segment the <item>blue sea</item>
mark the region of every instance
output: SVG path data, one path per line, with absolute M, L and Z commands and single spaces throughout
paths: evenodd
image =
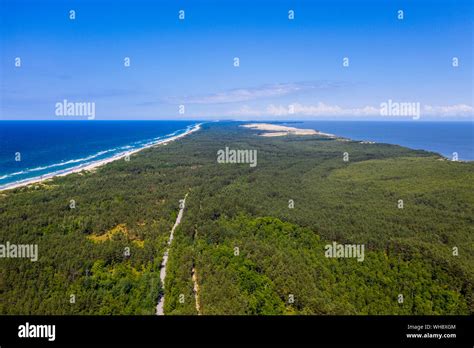
M 19 181 L 66 172 L 72 169 L 147 146 L 188 131 L 200 122 L 192 121 L 31 121 L 0 121 L 0 188 Z M 460 160 L 474 160 L 474 122 L 383 122 L 361 121 L 305 121 L 282 123 L 287 125 L 302 128 L 310 128 L 356 140 L 371 141 L 401 145 L 415 149 L 421 149 L 436 152 L 450 158 L 453 152 L 457 152 Z M 22 160 L 16 161 L 14 156 L 19 152 Z
M 354 140 L 369 141 L 399 145 L 413 149 L 420 149 L 435 152 L 442 155 L 447 158 L 451 159 L 455 151 L 458 155 L 459 160 L 470 161 L 474 160 L 474 122 L 432 122 L 424 121 L 422 122 L 380 121 L 304 121 L 302 122 L 292 122 L 284 123 L 284 125 L 291 126 L 298 128 L 306 128 L 318 130 Z
M 53 174 L 60 174 L 77 167 L 85 166 L 93 162 L 102 160 L 151 145 L 171 137 L 179 135 L 193 128 L 199 122 L 193 121 L 0 121 L 0 188 L 15 182 Z

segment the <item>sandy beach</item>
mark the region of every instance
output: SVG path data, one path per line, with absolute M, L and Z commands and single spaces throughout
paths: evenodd
M 253 124 L 248 124 L 241 126 L 244 127 L 249 128 L 257 130 L 266 131 L 259 136 L 269 137 L 273 137 L 290 135 L 319 135 L 334 138 L 335 135 L 327 133 L 320 132 L 312 129 L 303 129 L 292 127 L 271 124 L 263 123 L 251 123 Z
M 84 171 L 91 171 L 97 168 L 106 164 L 126 157 L 148 148 L 160 145 L 164 145 L 188 135 L 197 131 L 201 129 L 201 124 L 197 124 L 197 125 L 182 134 L 171 137 L 143 147 L 141 148 L 121 153 L 109 158 L 93 162 L 80 166 L 67 169 L 61 172 L 57 172 L 45 175 L 8 184 L 0 186 L 0 191 L 3 191 L 30 185 L 36 183 L 40 183 L 47 180 L 51 179 L 55 177 L 65 176 L 74 173 L 78 173 Z

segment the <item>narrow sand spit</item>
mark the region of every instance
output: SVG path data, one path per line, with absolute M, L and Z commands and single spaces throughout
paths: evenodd
M 271 137 L 291 135 L 319 135 L 334 138 L 335 135 L 318 131 L 311 129 L 303 129 L 278 125 L 262 123 L 254 123 L 250 124 L 243 125 L 243 127 L 259 130 L 266 131 L 259 136 Z

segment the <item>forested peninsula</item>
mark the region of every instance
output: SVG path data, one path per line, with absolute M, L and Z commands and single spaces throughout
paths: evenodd
M 317 134 L 262 137 L 259 130 L 244 128 L 237 122 L 205 123 L 200 131 L 166 145 L 149 148 L 132 155 L 129 160 L 118 160 L 91 171 L 76 173 L 23 187 L 0 192 L 0 243 L 38 244 L 38 259 L 0 258 L 0 314 L 46 314 L 153 315 L 160 297 L 165 290 L 164 314 L 219 314 L 258 315 L 291 314 L 347 314 L 352 315 L 381 314 L 473 314 L 474 246 L 474 163 L 449 161 L 437 154 L 385 144 L 371 144 Z M 219 163 L 216 155 L 227 148 L 256 151 L 258 158 L 255 167 L 245 163 Z M 334 243 L 364 245 L 364 259 L 326 257 L 325 246 Z M 170 233 L 180 208 L 180 199 L 186 196 L 186 208 L 171 245 L 164 288 L 160 282 L 160 266 Z

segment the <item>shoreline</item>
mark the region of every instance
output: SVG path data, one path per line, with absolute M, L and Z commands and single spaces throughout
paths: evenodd
M 253 122 L 241 125 L 241 127 L 262 132 L 256 135 L 258 136 L 265 137 L 279 137 L 291 135 L 301 136 L 308 135 L 315 135 L 322 136 L 333 139 L 337 141 L 348 142 L 354 142 L 366 145 L 372 145 L 385 144 L 395 146 L 400 146 L 412 150 L 429 152 L 435 154 L 439 157 L 439 160 L 451 161 L 461 163 L 466 163 L 473 162 L 474 160 L 466 159 L 462 159 L 452 160 L 449 156 L 435 150 L 431 150 L 422 148 L 417 148 L 399 144 L 393 143 L 356 139 L 323 132 L 309 128 L 308 129 L 284 126 L 271 123 L 259 123 Z M 298 121 L 293 123 L 299 123 Z
M 247 128 L 254 130 L 263 131 L 259 136 L 268 137 L 275 137 L 291 135 L 316 135 L 323 136 L 331 138 L 337 138 L 337 136 L 333 134 L 325 133 L 317 130 L 311 129 L 305 129 L 272 124 L 270 123 L 250 123 L 241 126 Z
M 198 123 L 188 130 L 183 133 L 166 139 L 160 140 L 155 143 L 147 145 L 141 148 L 135 149 L 117 154 L 111 157 L 74 167 L 36 177 L 23 180 L 0 186 L 0 192 L 30 185 L 36 183 L 40 183 L 56 177 L 60 177 L 75 173 L 79 173 L 85 171 L 92 171 L 106 164 L 126 157 L 152 147 L 160 145 L 166 145 L 171 142 L 186 136 L 201 129 L 202 123 Z

